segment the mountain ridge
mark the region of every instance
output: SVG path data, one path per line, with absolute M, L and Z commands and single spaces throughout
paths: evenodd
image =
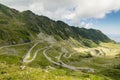
M 71 26 L 70 26 L 62 21 L 55 21 L 45 16 L 40 16 L 33 13 L 32 11 L 28 10 L 21 12 L 18 11 L 14 9 L 6 7 L 6 6 L 0 4 L 0 22 L 0 33 L 1 31 L 0 40 L 1 38 L 0 42 L 2 43 L 15 44 L 22 42 L 28 42 L 32 40 L 41 32 L 46 33 L 46 34 L 54 36 L 57 39 L 61 38 L 61 39 L 65 40 L 71 37 L 77 40 L 78 41 L 82 41 L 83 38 L 90 40 L 96 43 L 97 45 L 100 41 L 105 42 L 109 42 L 112 40 L 109 38 L 104 34 L 101 31 L 93 29 L 88 29 L 82 28 Z M 9 37 L 13 35 L 19 35 L 17 36 Z M 21 41 L 18 41 L 18 39 L 21 39 Z M 6 40 L 6 38 L 7 36 L 8 40 Z M 3 35 L 6 35 L 6 37 L 5 36 Z M 2 7 L 2 11 L 1 9 Z M 7 29 L 6 27 L 7 25 Z M 8 14 L 5 14 L 6 13 Z M 9 34 L 6 34 L 7 33 Z M 2 41 L 4 42 L 1 42 Z
M 87 80 L 119 80 L 120 78 L 120 45 L 115 43 L 108 37 L 99 30 L 94 29 L 78 28 L 80 27 L 70 26 L 62 21 L 55 21 L 45 16 L 40 16 L 35 14 L 31 11 L 29 10 L 21 12 L 5 6 L 4 5 L 0 5 L 0 66 L 1 64 L 0 71 L 0 80 L 33 80 Z

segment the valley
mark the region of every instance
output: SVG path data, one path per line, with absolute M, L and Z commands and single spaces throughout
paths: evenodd
M 71 26 L 62 21 L 55 21 L 45 16 L 35 15 L 32 11 L 28 10 L 21 12 L 14 9 L 8 7 L 4 5 L 0 4 L 0 80 L 119 80 L 120 78 L 120 44 L 118 44 L 113 40 L 112 40 L 102 32 L 100 30 L 94 29 L 88 29 L 81 27 Z
M 13 65 L 15 66 L 13 67 L 19 67 L 20 72 L 26 71 L 26 69 L 30 68 L 35 69 L 35 70 L 40 68 L 39 66 L 43 67 L 45 71 L 46 70 L 48 71 L 55 70 L 53 71 L 60 70 L 64 70 L 68 72 L 72 71 L 75 72 L 76 78 L 80 76 L 77 75 L 90 75 L 95 74 L 94 77 L 95 77 L 99 80 L 102 78 L 99 79 L 99 75 L 97 74 L 104 74 L 100 72 L 104 71 L 102 70 L 111 69 L 111 71 L 114 67 L 115 66 L 119 64 L 120 60 L 119 58 L 115 58 L 118 56 L 114 55 L 108 54 L 108 51 L 110 51 L 105 49 L 114 49 L 114 47 L 119 55 L 119 45 L 112 43 L 101 43 L 101 47 L 104 48 L 102 52 L 99 55 L 99 51 L 101 51 L 101 49 L 99 46 L 94 48 L 85 48 L 85 46 L 81 47 L 76 46 L 71 43 L 71 46 L 67 46 L 72 39 L 71 39 L 67 42 L 63 40 L 64 41 L 55 41 L 54 43 L 50 43 L 48 39 L 44 39 L 46 40 L 37 40 L 30 43 L 20 44 L 7 46 L 1 47 L 0 52 L 1 53 L 5 52 L 4 53 L 6 54 L 0 54 L 1 60 L 0 58 L 1 65 L 2 63 L 5 67 L 6 64 Z M 11 57 L 7 58 L 4 56 L 3 58 L 3 55 L 9 56 L 20 57 L 22 58 L 15 58 Z M 8 50 L 12 50 L 10 49 L 15 50 L 14 53 L 14 54 L 9 54 L 12 53 Z M 24 54 L 20 56 L 20 52 L 24 53 Z M 93 51 L 91 52 L 92 54 L 90 56 L 90 52 L 87 51 Z M 84 77 L 82 78 L 86 80 L 88 77 L 87 78 Z M 94 50 L 95 51 L 98 50 L 98 52 L 95 52 L 93 53 Z M 103 77 L 106 79 L 111 80 L 111 79 Z M 30 46 L 31 44 L 31 48 L 26 46 Z M 100 55 L 102 54 L 107 54 L 105 55 Z M 53 80 L 54 77 L 50 79 Z M 80 72 L 81 73 L 76 73 L 76 72 Z M 76 40 L 75 42 L 72 43 L 76 43 Z M 72 74 L 68 74 L 71 75 L 72 77 Z M 21 48 L 22 46 L 23 48 L 23 49 Z M 23 50 L 26 49 L 26 51 Z M 4 58 L 4 60 L 1 59 Z M 8 63 L 11 62 L 13 63 Z M 75 79 L 70 79 L 73 80 Z M 11 52 L 13 53 L 13 51 Z M 38 63 L 39 61 L 39 65 Z M 108 77 L 110 77 L 109 75 Z M 91 79 L 93 78 L 91 78 L 89 77 Z M 2 77 L 1 79 L 3 79 Z M 22 52 L 23 51 L 25 52 Z M 1 71 L 2 73 L 2 70 Z

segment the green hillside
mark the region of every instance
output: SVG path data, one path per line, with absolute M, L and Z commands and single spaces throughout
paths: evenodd
M 37 38 L 36 36 L 41 32 L 45 33 L 46 34 L 54 36 L 55 38 L 59 40 L 61 39 L 66 40 L 70 38 L 71 37 L 78 41 L 80 41 L 84 39 L 87 39 L 88 41 L 92 41 L 98 44 L 100 41 L 105 42 L 111 41 L 108 37 L 101 32 L 101 31 L 93 29 L 89 29 L 81 28 L 70 26 L 65 23 L 61 21 L 54 21 L 48 18 L 49 17 L 41 16 L 37 15 L 32 12 L 28 10 L 29 11 L 20 12 L 16 10 L 9 8 L 1 4 L 0 5 L 0 37 L 0 43 L 4 44 L 8 43 L 9 44 L 15 44 L 20 43 L 29 42 Z
M 120 45 L 118 44 L 117 44 L 104 34 L 100 31 L 95 29 L 91 29 L 81 28 L 73 26 L 70 26 L 62 21 L 55 21 L 48 18 L 49 17 L 41 16 L 37 15 L 32 12 L 28 10 L 26 11 L 20 12 L 16 10 L 5 6 L 1 4 L 0 5 L 0 67 L 0 80 L 119 80 L 120 78 Z

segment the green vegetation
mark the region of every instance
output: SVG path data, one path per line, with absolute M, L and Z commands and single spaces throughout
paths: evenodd
M 54 21 L 48 18 L 49 17 L 41 16 L 37 15 L 30 11 L 29 10 L 21 12 L 18 11 L 7 7 L 1 4 L 0 5 L 0 80 L 119 80 L 120 78 L 120 45 L 115 43 L 115 42 L 110 39 L 104 34 L 101 31 L 93 29 L 77 28 L 79 27 L 70 26 L 65 23 L 61 21 Z M 77 67 L 88 68 L 89 70 L 86 70 L 82 69 L 78 70 Z M 72 66 L 76 68 L 74 70 L 70 68 Z M 67 65 L 68 67 L 63 66 L 63 64 Z M 33 46 L 37 43 L 39 43 L 35 46 Z M 46 50 L 46 56 L 44 54 Z M 49 59 L 45 57 L 45 56 L 49 57 Z M 28 61 L 24 61 L 25 58 Z M 26 54 L 30 52 L 30 54 Z M 57 64 L 53 63 L 56 62 Z M 91 71 L 92 68 L 93 71 Z
M 98 75 L 89 74 L 80 72 L 76 72 L 67 70 L 57 69 L 49 69 L 51 68 L 46 69 L 36 68 L 26 67 L 26 68 L 25 70 L 21 70 L 19 66 L 13 65 L 9 65 L 4 63 L 0 63 L 1 64 L 0 71 L 0 80 L 67 80 L 65 79 L 70 80 L 89 80 L 87 79 L 94 80 L 111 80 L 111 79 L 104 76 Z
M 32 41 L 36 39 L 38 34 L 41 32 L 46 34 L 51 35 L 56 39 L 59 40 L 64 39 L 62 40 L 67 40 L 71 37 L 76 40 L 84 44 L 89 47 L 96 46 L 100 41 L 105 42 L 110 42 L 111 40 L 105 35 L 100 31 L 98 30 L 93 29 L 89 29 L 74 27 L 72 25 L 72 27 L 61 21 L 58 21 L 56 22 L 52 20 L 47 17 L 43 16 L 39 16 L 28 10 L 29 11 L 20 12 L 16 10 L 9 8 L 1 4 L 0 5 L 0 34 L 0 44 L 3 45 L 8 45 L 20 43 L 28 42 Z M 93 44 L 90 44 L 91 43 Z

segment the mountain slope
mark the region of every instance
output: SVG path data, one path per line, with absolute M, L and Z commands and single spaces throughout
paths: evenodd
M 37 15 L 32 12 L 28 10 L 29 11 L 20 12 L 16 10 L 9 8 L 1 4 L 0 5 L 0 37 L 0 43 L 16 44 L 19 43 L 29 42 L 35 39 L 37 35 L 41 32 L 45 33 L 46 34 L 54 36 L 55 38 L 59 40 L 60 39 L 66 40 L 70 38 L 71 37 L 77 40 L 78 41 L 82 41 L 83 39 L 87 39 L 96 43 L 99 43 L 100 41 L 104 42 L 108 42 L 111 41 L 108 37 L 101 32 L 101 31 L 93 29 L 89 29 L 81 28 L 70 26 L 65 23 L 61 21 L 54 21 L 48 18 L 49 17 L 41 16 Z
M 82 80 L 119 80 L 120 78 L 120 45 L 116 44 L 104 34 L 101 31 L 93 29 L 88 29 L 71 26 L 61 21 L 56 21 L 52 20 L 47 17 L 43 16 L 40 16 L 35 14 L 29 10 L 21 12 L 18 11 L 7 7 L 1 4 L 0 5 L 0 66 L 1 64 L 0 71 L 0 80 L 40 80 L 38 79 L 45 80 Z

